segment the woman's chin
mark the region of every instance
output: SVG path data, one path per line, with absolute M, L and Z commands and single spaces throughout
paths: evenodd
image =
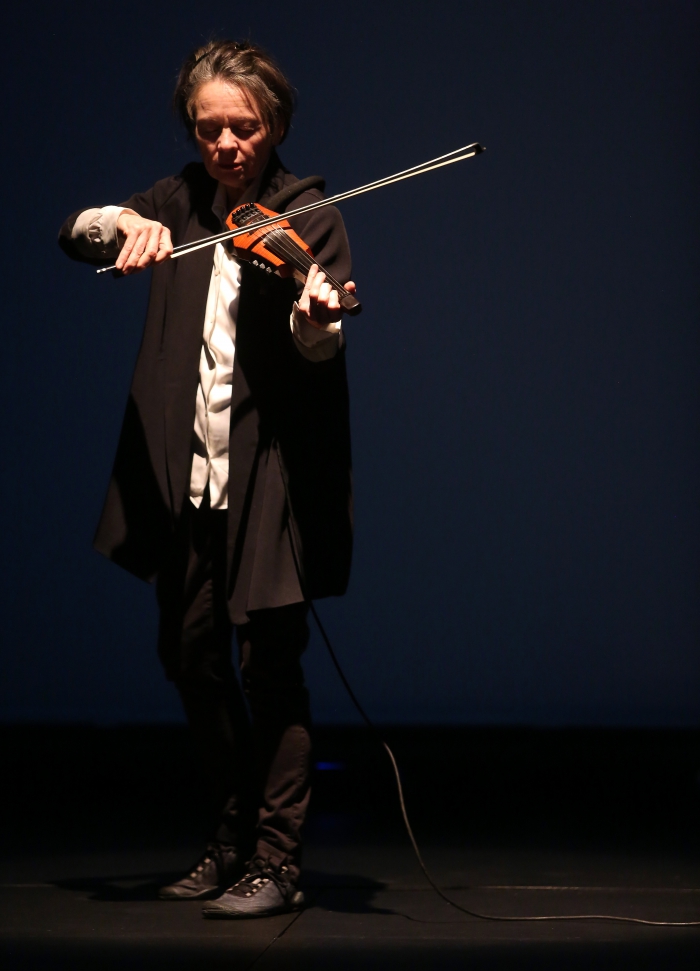
M 238 188 L 242 188 L 247 184 L 248 180 L 243 169 L 238 166 L 227 167 L 217 166 L 217 174 L 218 180 L 231 187 Z

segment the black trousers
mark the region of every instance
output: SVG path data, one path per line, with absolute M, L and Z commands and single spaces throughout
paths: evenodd
M 157 579 L 157 594 L 160 612 L 158 651 L 168 678 L 175 683 L 211 783 L 224 808 L 216 839 L 240 846 L 241 851 L 289 865 L 292 878 L 299 876 L 301 829 L 309 800 L 310 746 L 309 700 L 300 659 L 308 643 L 307 606 L 303 603 L 252 612 L 248 622 L 235 628 L 239 651 L 240 685 L 232 664 L 232 625 L 228 616 L 226 598 L 226 511 L 212 511 L 206 494 L 199 510 L 188 502 L 171 558 Z

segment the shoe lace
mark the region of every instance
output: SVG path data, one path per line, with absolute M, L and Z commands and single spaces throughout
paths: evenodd
M 286 865 L 278 865 L 269 860 L 256 858 L 249 863 L 247 873 L 229 890 L 237 896 L 251 897 L 270 882 L 274 882 L 283 897 L 287 894 L 289 887 L 289 879 L 286 875 L 289 869 Z
M 213 862 L 216 867 L 218 876 L 225 872 L 225 866 L 224 853 L 227 848 L 218 843 L 209 843 L 204 852 L 193 865 L 189 874 L 190 878 L 195 878 L 200 875 L 206 866 Z

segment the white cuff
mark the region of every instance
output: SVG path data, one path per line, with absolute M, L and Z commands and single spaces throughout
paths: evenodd
M 290 327 L 298 349 L 303 356 L 312 361 L 321 361 L 333 358 L 343 343 L 344 337 L 341 327 L 341 321 L 333 322 L 322 329 L 310 325 L 295 302 L 290 318 Z
M 83 211 L 76 220 L 71 235 L 72 239 L 81 253 L 94 258 L 110 258 L 118 255 L 120 248 L 117 229 L 117 220 L 124 207 L 110 205 L 100 208 L 94 208 Z

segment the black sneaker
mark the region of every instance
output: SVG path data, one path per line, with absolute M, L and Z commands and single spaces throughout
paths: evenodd
M 208 845 L 206 850 L 187 875 L 172 884 L 160 888 L 158 895 L 161 900 L 204 900 L 218 897 L 244 870 L 244 864 L 237 847 L 213 842 Z
M 286 865 L 279 866 L 271 861 L 256 858 L 249 864 L 248 873 L 214 902 L 205 906 L 202 912 L 204 917 L 218 919 L 238 919 L 270 916 L 300 909 L 304 903 L 304 896 L 290 880 L 288 875 L 289 871 Z

